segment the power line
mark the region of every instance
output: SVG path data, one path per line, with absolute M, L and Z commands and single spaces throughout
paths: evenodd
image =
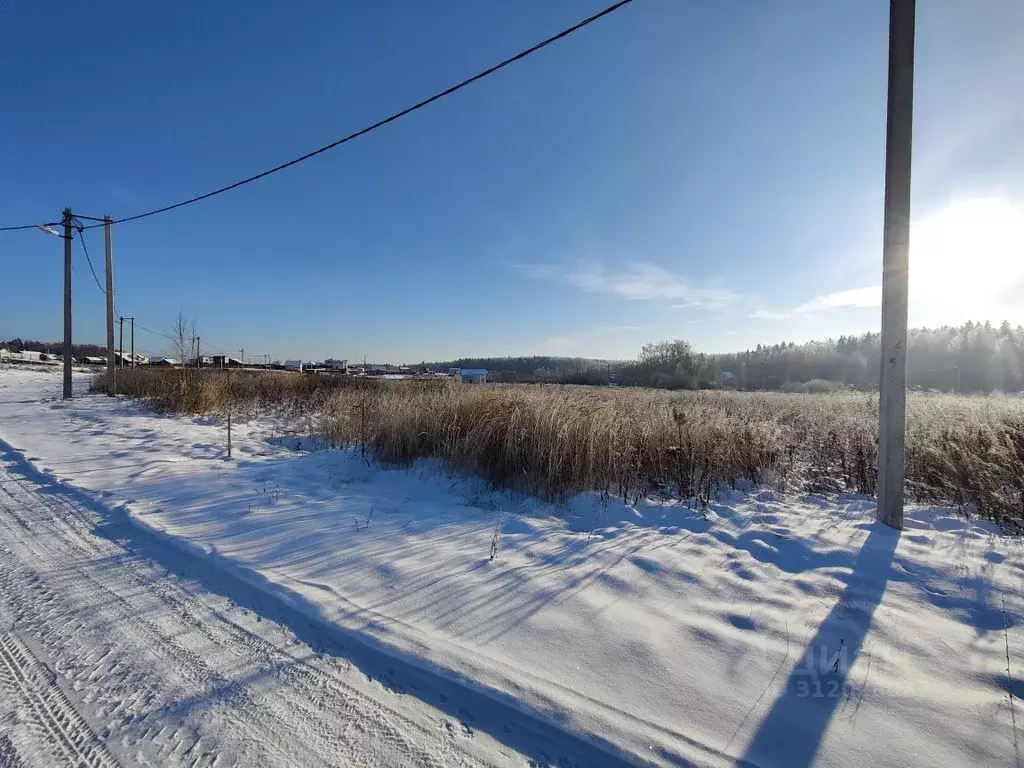
M 35 224 L 0 227 L 0 232 L 7 231 L 13 231 L 33 229 L 45 226 L 50 227 L 62 225 L 61 222 L 45 222 L 41 224 Z
M 77 231 L 93 277 L 96 284 L 101 293 L 105 296 L 106 292 L 99 280 L 92 263 L 83 234 L 83 230 L 89 227 L 82 226 L 80 222 L 74 226 Z M 173 341 L 173 337 L 163 333 L 149 329 L 136 322 L 135 327 L 146 332 L 169 339 Z M 115 314 L 119 317 L 125 316 L 118 312 L 115 305 Z
M 143 331 L 158 336 L 165 338 L 171 341 L 175 341 L 174 337 L 164 333 L 150 329 L 142 325 L 136 321 L 135 324 L 135 329 Z
M 98 288 L 105 297 L 106 295 L 106 291 L 100 283 L 100 282 L 94 268 L 89 255 L 83 233 L 84 227 L 79 223 L 76 227 L 90 270 Z
M 134 325 L 136 329 L 167 339 L 173 342 L 177 341 L 174 337 L 168 334 L 153 330 L 142 325 L 136 321 Z M 227 353 L 231 350 L 208 343 L 205 345 L 208 350 L 218 351 L 220 352 Z
M 94 269 L 87 248 L 82 231 L 88 228 L 76 225 L 76 229 L 78 233 L 91 271 L 97 286 L 105 297 L 106 291 L 102 286 Z M 168 334 L 153 330 L 142 325 L 136 321 L 134 327 L 139 330 L 173 341 L 175 341 L 174 337 Z M 226 353 L 230 350 L 211 344 L 207 344 L 207 348 L 213 350 Z M 125 317 L 119 312 L 115 305 L 115 314 L 119 317 Z
M 288 168 L 369 133 L 450 95 L 473 83 L 483 79 L 496 72 L 569 35 L 628 4 L 633 0 L 621 0 L 595 14 L 491 67 L 421 101 L 353 133 L 305 154 L 241 180 L 206 193 L 169 205 L 131 216 L 113 220 L 113 225 L 142 219 L 192 204 L 232 190 Z M 38 226 L 33 224 L 13 227 L 2 227 L 0 231 L 28 229 Z M 100 227 L 102 222 L 86 228 Z

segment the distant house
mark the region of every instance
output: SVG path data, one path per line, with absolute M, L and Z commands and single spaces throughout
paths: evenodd
M 133 355 L 129 353 L 123 354 L 116 350 L 114 353 L 115 364 L 124 367 L 130 367 L 133 365 L 145 365 L 149 363 L 149 359 L 146 355 L 137 354 Z
M 463 368 L 459 370 L 459 377 L 462 383 L 469 384 L 486 384 L 488 369 Z
M 0 347 L 0 362 L 8 362 L 10 358 L 10 354 L 9 350 Z
M 348 361 L 345 359 L 339 359 L 329 358 L 324 361 L 325 368 L 335 371 L 348 372 Z
M 243 363 L 240 359 L 225 355 L 216 355 L 212 357 L 212 365 L 217 368 L 239 368 L 243 367 Z
M 83 362 L 87 364 L 94 365 L 105 365 L 107 361 L 106 357 L 87 356 L 83 358 Z
M 171 367 L 180 366 L 181 362 L 177 359 L 166 357 L 155 357 L 150 359 L 149 364 L 151 366 L 166 367 Z
M 286 360 L 284 363 L 285 370 L 292 371 L 303 372 L 303 364 L 302 360 Z

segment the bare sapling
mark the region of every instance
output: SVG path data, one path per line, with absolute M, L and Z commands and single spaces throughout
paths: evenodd
M 501 529 L 501 520 L 500 515 L 496 518 L 492 533 L 490 545 L 490 554 L 489 561 L 493 562 L 497 556 L 499 545 L 499 541 Z

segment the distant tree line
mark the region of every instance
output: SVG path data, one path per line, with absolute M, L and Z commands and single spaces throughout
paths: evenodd
M 638 361 L 618 361 L 588 358 L 544 356 L 534 356 L 491 358 L 467 358 L 437 363 L 422 363 L 423 367 L 440 371 L 450 368 L 482 368 L 488 370 L 488 381 L 500 383 L 552 383 L 594 385 L 603 385 L 613 382 L 628 386 L 646 386 L 674 389 L 692 389 L 719 386 L 720 372 L 715 363 L 714 356 L 694 352 L 690 344 L 680 340 L 645 343 Z
M 967 393 L 1024 391 L 1024 328 L 1004 322 L 999 326 L 969 322 L 962 326 L 913 329 L 909 331 L 907 354 L 907 384 L 909 388 Z M 858 336 L 849 336 L 797 345 L 792 343 L 758 347 L 754 350 L 715 356 L 724 371 L 732 372 L 736 387 L 754 389 L 790 389 L 816 382 L 829 382 L 857 388 L 875 388 L 879 379 L 881 356 L 880 333 L 866 333 Z
M 430 368 L 469 367 L 488 369 L 490 381 L 586 384 L 595 385 L 614 383 L 624 386 L 646 386 L 673 389 L 725 388 L 757 390 L 820 391 L 842 387 L 869 389 L 877 387 L 881 354 L 879 333 L 867 333 L 799 344 L 758 345 L 755 349 L 739 352 L 712 354 L 696 352 L 685 340 L 669 340 L 645 344 L 636 360 L 617 361 L 545 356 L 502 358 L 467 358 L 441 363 L 424 364 Z M 962 326 L 912 329 L 908 335 L 907 382 L 910 388 L 964 393 L 1024 391 L 1024 328 L 1004 322 L 999 326 L 969 322 Z
M 63 354 L 63 342 L 44 342 L 14 338 L 6 341 L 0 341 L 0 347 L 12 351 L 26 351 Z M 89 356 L 105 356 L 107 351 L 105 346 L 90 344 L 72 344 L 72 356 L 78 358 Z

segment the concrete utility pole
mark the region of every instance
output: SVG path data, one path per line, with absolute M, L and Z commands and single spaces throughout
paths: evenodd
M 910 221 L 915 13 L 915 0 L 890 0 L 889 60 L 885 180 L 881 348 L 882 352 L 880 385 L 877 518 L 891 527 L 902 529 L 905 473 L 907 305 Z
M 64 330 L 63 353 L 63 399 L 70 399 L 72 395 L 72 212 L 70 208 L 65 208 L 63 212 L 64 264 Z
M 123 328 L 124 318 L 123 316 L 119 318 L 119 345 L 118 364 L 123 367 Z
M 119 318 L 120 323 L 119 350 L 120 366 L 124 367 L 123 329 L 124 320 L 130 321 L 130 355 L 132 359 L 131 367 L 134 367 L 134 317 L 125 317 L 123 316 Z
M 108 394 L 113 395 L 116 390 L 116 371 L 114 349 L 114 299 L 112 265 L 112 249 L 111 232 L 112 220 L 110 216 L 104 216 L 105 251 L 105 276 L 107 340 L 107 370 Z

